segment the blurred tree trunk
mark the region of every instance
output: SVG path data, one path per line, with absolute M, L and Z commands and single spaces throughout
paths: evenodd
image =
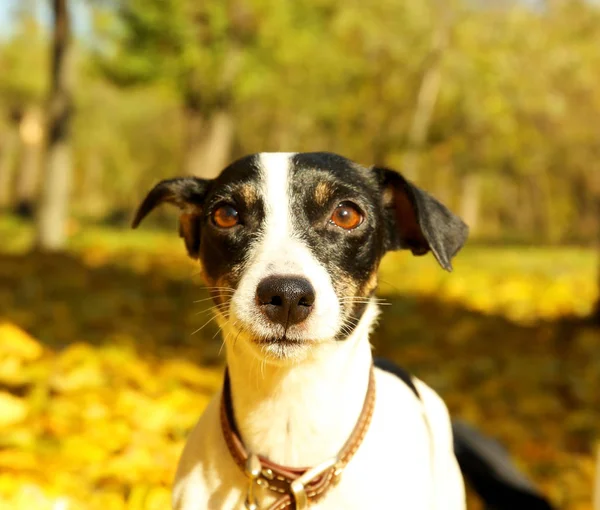
M 589 175 L 587 181 L 587 188 L 591 193 L 591 205 L 596 219 L 595 226 L 595 246 L 597 253 L 596 288 L 597 286 L 597 299 L 592 313 L 592 317 L 595 323 L 600 327 L 600 172 L 598 172 L 597 168 L 594 168 Z
M 228 164 L 233 144 L 234 134 L 233 114 L 225 108 L 215 111 L 207 119 L 199 109 L 187 107 L 185 112 L 186 132 L 186 142 L 183 166 L 186 174 L 207 178 L 214 178 Z
M 477 229 L 479 217 L 481 197 L 481 176 L 476 173 L 468 173 L 462 177 L 462 184 L 460 204 L 460 215 L 470 228 L 470 233 L 471 235 L 475 233 Z
M 188 76 L 187 92 L 184 97 L 186 125 L 186 151 L 184 159 L 184 165 L 185 173 L 205 178 L 215 178 L 229 162 L 234 140 L 235 130 L 232 109 L 232 88 L 241 66 L 242 53 L 238 42 L 234 40 L 230 43 L 224 63 L 220 73 L 220 90 L 210 100 L 205 97 L 195 84 L 193 75 Z
M 207 122 L 207 129 L 201 147 L 201 161 L 202 177 L 209 178 L 215 178 L 225 167 L 229 162 L 233 143 L 234 129 L 233 114 L 225 109 L 221 109 L 212 114 L 211 118 Z
M 0 141 L 0 209 L 4 209 L 8 207 L 12 200 L 12 187 L 14 176 L 16 157 L 18 142 L 18 118 L 16 114 L 11 117 L 9 125 L 7 130 Z
M 34 212 L 35 203 L 37 199 L 38 186 L 39 182 L 43 134 L 42 112 L 36 107 L 31 107 L 25 111 L 19 126 L 20 149 L 19 160 L 16 188 L 16 194 L 15 209 L 18 214 L 25 217 L 32 217 Z
M 598 194 L 595 202 L 597 218 L 598 218 L 596 228 L 596 248 L 598 261 L 597 262 L 597 271 L 596 275 L 597 285 L 597 298 L 595 306 L 593 313 L 593 319 L 598 326 L 600 326 L 600 190 L 597 190 Z
M 184 173 L 197 176 L 203 176 L 202 159 L 204 118 L 200 106 L 195 98 L 186 98 L 184 113 L 185 145 L 184 149 L 183 164 Z
M 428 133 L 441 84 L 443 57 L 448 45 L 449 33 L 449 11 L 447 6 L 440 5 L 438 22 L 432 36 L 432 47 L 426 62 L 419 89 L 415 108 L 407 138 L 407 149 L 403 162 L 403 173 L 410 181 L 418 178 L 421 154 L 422 149 L 427 139 Z
M 204 178 L 214 178 L 229 164 L 234 140 L 235 126 L 234 128 L 233 114 L 226 108 L 218 109 L 207 118 L 198 110 L 186 108 L 185 118 L 186 126 L 186 140 L 183 167 L 186 174 Z
M 593 510 L 600 510 L 600 441 L 597 441 L 595 447 L 595 462 L 596 468 L 595 481 L 593 491 Z
M 594 321 L 600 326 L 600 241 L 598 241 L 598 245 L 597 249 L 598 253 L 597 274 L 597 282 L 598 296 L 593 314 Z
M 102 185 L 104 169 L 102 160 L 96 151 L 91 151 L 87 154 L 81 185 L 81 195 L 83 199 L 81 207 L 85 214 L 94 218 L 98 218 L 102 213 L 104 209 L 104 197 L 102 191 Z
M 71 180 L 71 167 L 70 132 L 72 112 L 72 88 L 70 66 L 72 49 L 70 31 L 70 25 L 67 0 L 53 0 L 54 30 L 52 61 L 51 88 L 49 102 L 47 147 L 45 171 L 41 200 L 37 221 L 37 247 L 43 250 L 58 250 L 64 247 L 66 239 L 66 225 L 68 214 L 68 205 Z

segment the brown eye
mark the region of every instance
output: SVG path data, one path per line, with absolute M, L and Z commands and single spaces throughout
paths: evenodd
M 212 218 L 213 222 L 217 227 L 224 228 L 229 228 L 233 227 L 239 223 L 239 215 L 237 210 L 233 206 L 229 205 L 222 205 L 213 211 Z
M 344 202 L 339 204 L 333 213 L 330 221 L 337 226 L 347 230 L 351 230 L 359 226 L 363 222 L 364 216 L 356 206 L 348 202 Z

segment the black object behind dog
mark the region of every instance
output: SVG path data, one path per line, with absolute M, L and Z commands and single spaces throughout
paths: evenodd
M 485 436 L 472 427 L 463 422 L 455 421 L 452 424 L 454 440 L 454 450 L 463 475 L 470 485 L 484 502 L 488 510 L 553 510 L 552 506 L 548 501 L 516 467 L 511 461 L 507 451 L 495 440 Z M 405 370 L 387 359 L 381 358 L 375 358 L 374 362 L 376 367 L 396 375 L 420 398 L 418 391 L 412 380 L 411 375 Z
M 462 472 L 464 476 L 484 502 L 489 510 L 521 509 L 536 510 L 553 510 L 552 505 L 514 465 L 511 461 L 507 451 L 495 440 L 484 436 L 472 427 L 462 422 L 457 421 L 452 424 L 454 439 L 454 450 Z

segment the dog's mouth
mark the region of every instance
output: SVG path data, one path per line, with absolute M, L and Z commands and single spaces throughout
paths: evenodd
M 260 345 L 299 345 L 307 342 L 301 339 L 291 338 L 285 335 L 277 337 L 260 338 L 255 341 Z

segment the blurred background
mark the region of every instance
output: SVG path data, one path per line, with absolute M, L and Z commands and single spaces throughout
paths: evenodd
M 399 170 L 458 212 L 471 227 L 471 241 L 456 259 L 454 273 L 444 274 L 431 258 L 394 252 L 383 261 L 379 296 L 389 301 L 374 339 L 377 352 L 397 361 L 440 392 L 453 413 L 502 441 L 528 476 L 562 509 L 592 509 L 596 449 L 600 435 L 600 263 L 600 4 L 590 0 L 379 0 L 375 2 L 347 0 L 2 0 L 0 7 L 0 509 L 167 509 L 170 483 L 185 437 L 222 379 L 221 341 L 210 312 L 198 273 L 177 236 L 175 211 L 163 210 L 136 233 L 127 229 L 134 210 L 146 191 L 161 178 L 190 174 L 211 178 L 234 158 L 257 151 L 335 151 L 365 164 L 384 164 Z

